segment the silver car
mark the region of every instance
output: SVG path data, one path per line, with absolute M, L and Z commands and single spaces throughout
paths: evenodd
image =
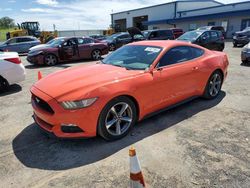
M 16 37 L 9 39 L 6 41 L 0 44 L 0 51 L 8 51 L 12 52 L 25 53 L 29 51 L 29 47 L 30 48 L 37 45 L 41 43 L 37 38 L 30 36 L 24 36 L 20 37 Z

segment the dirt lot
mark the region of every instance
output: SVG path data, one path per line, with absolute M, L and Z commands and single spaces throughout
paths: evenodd
M 225 51 L 228 53 L 230 61 L 229 75 L 223 87 L 223 91 L 217 99 L 210 101 L 198 99 L 176 108 L 140 122 L 126 138 L 115 142 L 107 142 L 99 138 L 76 140 L 61 140 L 49 138 L 42 134 L 33 121 L 29 89 L 37 79 L 37 71 L 41 70 L 44 76 L 57 70 L 88 63 L 87 61 L 60 65 L 52 68 L 46 67 L 40 68 L 29 65 L 23 56 L 22 59 L 27 69 L 27 79 L 19 85 L 12 86 L 10 92 L 0 95 L 0 126 L 1 130 L 0 139 L 0 187 L 77 187 L 129 187 L 129 166 L 128 149 L 132 144 L 136 148 L 148 187 L 240 187 L 245 188 L 250 187 L 250 67 L 240 65 L 240 54 L 241 48 L 232 48 L 232 43 L 227 43 Z

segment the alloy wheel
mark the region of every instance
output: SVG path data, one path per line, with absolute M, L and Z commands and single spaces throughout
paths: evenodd
M 101 58 L 101 52 L 98 50 L 94 50 L 96 51 L 93 51 L 92 55 L 93 59 L 97 60 Z
M 45 58 L 45 63 L 50 66 L 52 66 L 56 64 L 57 63 L 57 59 L 56 56 L 49 54 L 51 55 L 47 55 Z
M 124 102 L 120 102 L 111 107 L 106 116 L 105 123 L 106 128 L 109 134 L 114 135 L 112 136 L 117 136 L 121 135 L 127 131 L 131 125 L 133 118 L 133 112 L 131 108 L 128 104 Z
M 209 85 L 209 94 L 213 97 L 217 96 L 220 91 L 221 87 L 222 79 L 221 80 L 221 75 L 219 73 L 215 73 L 210 80 Z

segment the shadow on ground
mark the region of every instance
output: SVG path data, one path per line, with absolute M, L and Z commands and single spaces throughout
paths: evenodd
M 17 93 L 21 91 L 22 91 L 22 87 L 20 85 L 16 84 L 12 85 L 10 85 L 7 91 L 5 91 L 2 93 L 0 93 L 0 97 L 1 97 L 13 94 Z
M 184 120 L 185 120 L 202 111 L 213 107 L 220 103 L 226 95 L 224 91 L 214 100 L 209 100 L 197 99 L 173 109 L 144 120 L 137 124 L 129 135 L 120 140 L 112 142 L 108 142 L 98 137 L 89 139 L 73 140 L 61 140 L 53 138 L 49 138 L 42 134 L 40 129 L 34 124 L 27 126 L 12 142 L 14 152 L 17 157 L 26 167 L 50 170 L 62 170 L 69 169 L 86 165 L 96 162 L 112 155 L 122 149 L 143 139 L 160 132 Z

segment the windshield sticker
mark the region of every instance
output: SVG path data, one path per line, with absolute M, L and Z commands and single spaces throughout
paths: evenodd
M 157 53 L 161 50 L 159 48 L 149 47 L 147 47 L 144 51 L 153 53 Z

